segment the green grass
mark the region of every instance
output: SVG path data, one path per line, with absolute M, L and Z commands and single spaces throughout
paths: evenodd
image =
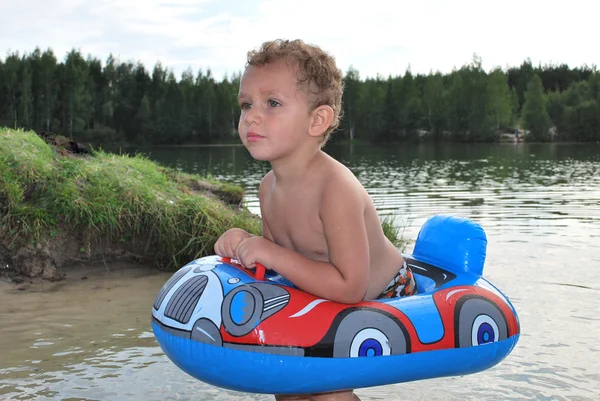
M 224 231 L 232 227 L 239 227 L 255 234 L 260 234 L 260 220 L 249 212 L 223 202 L 223 198 L 232 203 L 239 203 L 243 194 L 243 188 L 206 180 L 199 176 L 182 173 L 162 166 L 140 155 L 118 155 L 97 151 L 82 157 L 61 154 L 32 132 L 0 128 L 0 239 L 3 243 L 14 244 L 20 241 L 35 243 L 61 233 L 75 233 L 88 245 L 100 242 L 107 244 L 128 244 L 144 252 L 142 256 L 166 267 L 176 268 L 195 258 L 212 253 L 213 244 Z
M 407 244 L 407 241 L 403 237 L 402 233 L 403 229 L 400 227 L 395 225 L 393 216 L 386 215 L 381 218 L 381 223 L 384 234 L 395 246 L 403 251 Z

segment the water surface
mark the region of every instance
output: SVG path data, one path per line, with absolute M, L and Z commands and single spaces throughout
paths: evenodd
M 370 193 L 380 215 L 392 215 L 406 240 L 414 241 L 423 222 L 432 215 L 450 213 L 475 220 L 483 226 L 488 236 L 487 263 L 483 274 L 509 296 L 520 317 L 522 336 L 514 351 L 498 365 L 486 371 L 462 377 L 443 378 L 357 390 L 363 400 L 600 400 L 600 346 L 597 341 L 600 329 L 600 145 L 568 145 L 488 144 L 484 145 L 416 145 L 381 148 L 366 146 L 330 146 L 327 151 L 350 167 Z M 202 383 L 184 374 L 165 357 L 152 336 L 149 320 L 151 304 L 168 275 L 150 270 L 97 266 L 92 271 L 85 267 L 70 273 L 66 283 L 30 283 L 24 292 L 7 285 L 0 285 L 2 333 L 0 340 L 0 398 L 10 400 L 272 400 L 273 397 L 225 391 Z M 242 146 L 150 149 L 149 157 L 189 172 L 208 173 L 219 179 L 242 184 L 247 189 L 246 204 L 258 213 L 257 186 L 269 165 L 251 160 Z M 409 242 L 406 251 L 411 252 L 413 243 Z

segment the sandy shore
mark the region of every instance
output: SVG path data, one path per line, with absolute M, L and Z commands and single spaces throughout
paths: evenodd
M 88 264 L 84 263 L 76 263 L 60 270 L 65 277 L 55 281 L 51 281 L 38 277 L 31 278 L 22 276 L 12 277 L 2 277 L 0 280 L 0 296 L 17 293 L 22 291 L 33 292 L 54 292 L 66 287 L 78 287 L 82 282 L 87 280 L 95 282 L 101 281 L 114 282 L 153 275 L 165 276 L 167 279 L 174 272 L 162 272 L 156 268 L 148 265 L 130 263 L 126 262 L 112 262 L 107 264 L 101 263 Z

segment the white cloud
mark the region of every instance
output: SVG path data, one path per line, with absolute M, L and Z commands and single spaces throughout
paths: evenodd
M 111 0 L 90 2 L 81 0 L 24 0 L 21 4 L 14 1 L 2 5 L 0 19 L 0 51 L 5 55 L 7 51 L 31 52 L 38 45 L 41 49 L 52 48 L 60 60 L 74 47 L 105 61 L 110 53 L 124 60 L 142 61 L 150 71 L 157 61 L 176 71 L 178 75 L 189 66 L 194 70 L 211 68 L 216 77 L 243 69 L 246 51 L 259 45 L 263 41 L 279 37 L 303 39 L 320 45 L 335 56 L 344 71 L 352 64 L 363 76 L 402 74 L 410 64 L 412 72 L 449 71 L 470 62 L 474 52 L 482 57 L 484 68 L 515 66 L 530 56 L 534 63 L 567 63 L 573 67 L 600 63 L 600 53 L 595 43 L 598 8 L 596 1 L 572 0 L 568 2 L 506 0 L 494 3 L 470 0 L 441 1 L 408 1 L 374 0 L 358 2 L 317 0 L 283 1 L 138 0 Z

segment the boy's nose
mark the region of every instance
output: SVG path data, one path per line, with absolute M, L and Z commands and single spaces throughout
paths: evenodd
M 259 108 L 252 108 L 245 113 L 245 118 L 244 118 L 247 125 L 256 124 L 260 124 L 262 120 L 262 117 L 258 109 Z

